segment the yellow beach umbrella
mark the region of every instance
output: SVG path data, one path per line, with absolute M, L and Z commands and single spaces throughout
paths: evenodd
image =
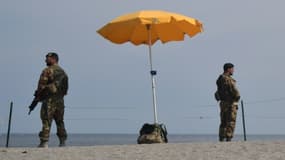
M 202 23 L 195 19 L 180 14 L 162 11 L 152 11 L 144 10 L 146 11 L 141 11 L 124 15 L 114 19 L 103 27 L 97 32 L 107 39 L 114 43 L 121 44 L 126 42 L 130 42 L 136 45 L 145 44 L 149 45 L 149 40 L 151 40 L 151 44 L 153 44 L 158 40 L 164 43 L 170 41 L 179 41 L 184 40 L 185 33 L 191 37 L 202 31 Z M 149 38 L 149 30 L 152 36 Z
M 127 14 L 117 17 L 97 31 L 101 35 L 112 42 L 117 44 L 121 44 L 126 42 L 130 42 L 136 45 L 145 44 L 149 46 L 150 70 L 152 82 L 152 91 L 154 115 L 154 122 L 158 124 L 157 115 L 157 110 L 155 84 L 155 78 L 156 72 L 152 66 L 152 59 L 151 46 L 159 39 L 163 44 L 170 41 L 180 41 L 184 40 L 184 36 L 185 34 L 191 37 L 195 36 L 198 33 L 203 32 L 202 23 L 195 19 L 190 17 L 185 16 L 180 14 L 157 10 L 145 10 Z

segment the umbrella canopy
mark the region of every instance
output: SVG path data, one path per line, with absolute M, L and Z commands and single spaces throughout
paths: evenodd
M 202 23 L 195 19 L 182 15 L 174 13 L 162 11 L 144 10 L 146 11 L 139 11 L 134 13 L 126 14 L 122 16 L 116 18 L 101 28 L 97 32 L 105 38 L 116 44 L 121 44 L 126 42 L 130 42 L 135 45 L 146 44 L 150 47 L 149 48 L 150 70 L 152 83 L 152 95 L 153 101 L 154 119 L 154 123 L 158 123 L 157 114 L 156 92 L 155 87 L 155 76 L 157 72 L 153 70 L 152 59 L 151 46 L 158 40 L 164 43 L 171 41 L 180 41 L 184 40 L 184 35 L 186 34 L 191 37 L 203 31 Z
M 151 39 L 151 44 L 154 44 L 157 40 L 161 40 L 162 44 L 171 41 L 179 41 L 184 40 L 184 35 L 186 34 L 192 37 L 198 33 L 202 32 L 202 23 L 195 19 L 190 17 L 185 16 L 180 14 L 162 11 L 144 10 L 146 11 L 140 11 L 133 13 L 123 15 L 114 19 L 103 27 L 97 31 L 101 35 L 112 42 L 117 44 L 121 44 L 126 42 L 130 42 L 136 45 L 145 44 L 149 44 L 149 31 L 146 27 L 146 25 L 150 25 Z

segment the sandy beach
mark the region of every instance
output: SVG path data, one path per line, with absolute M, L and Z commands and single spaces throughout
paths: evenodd
M 177 143 L 161 144 L 139 145 L 120 145 L 81 147 L 71 147 L 60 148 L 56 147 L 44 149 L 45 148 L 0 148 L 0 159 L 3 160 L 50 160 L 54 159 L 67 160 L 149 160 L 147 159 L 154 160 L 270 160 L 281 160 L 285 159 L 285 141 L 279 142 L 267 141 L 265 142 L 251 142 L 207 143 Z

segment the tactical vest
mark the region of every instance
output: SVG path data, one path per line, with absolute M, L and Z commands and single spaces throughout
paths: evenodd
M 229 78 L 224 75 L 220 75 L 216 82 L 217 86 L 217 91 L 218 95 L 217 95 L 220 100 L 230 102 L 238 101 L 238 98 L 236 98 L 240 95 L 234 95 L 234 93 L 232 93 L 227 83 L 227 81 L 229 81 Z M 232 79 L 230 79 L 231 81 L 235 81 Z

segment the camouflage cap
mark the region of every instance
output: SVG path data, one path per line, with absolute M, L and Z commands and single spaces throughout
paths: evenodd
M 225 63 L 223 67 L 224 71 L 225 71 L 230 68 L 233 68 L 235 66 L 231 63 Z
M 49 52 L 46 56 L 46 58 L 49 57 L 55 58 L 57 62 L 59 59 L 57 53 L 53 52 Z

